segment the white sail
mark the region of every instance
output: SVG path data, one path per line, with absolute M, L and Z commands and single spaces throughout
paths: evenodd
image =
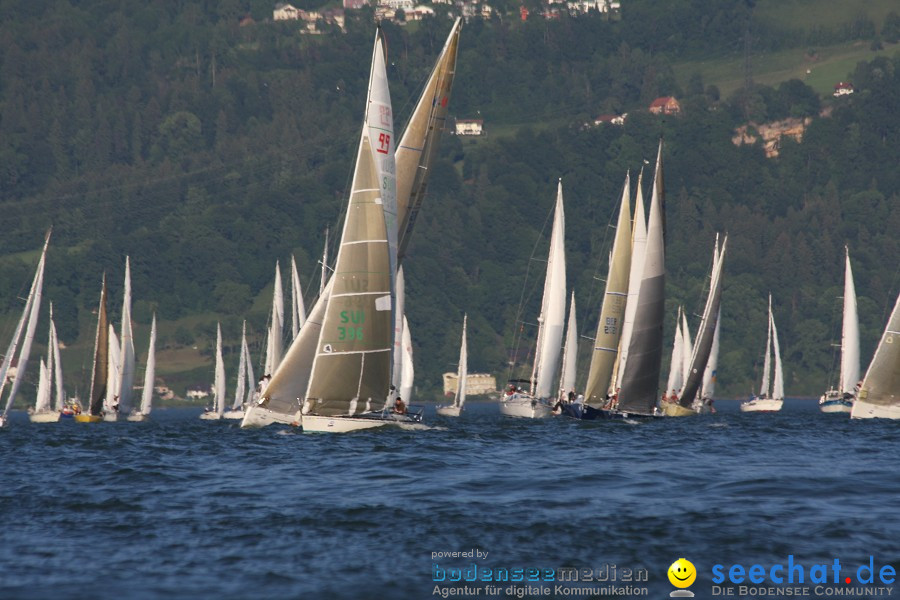
M 403 316 L 402 344 L 401 359 L 402 365 L 400 383 L 398 388 L 400 396 L 408 406 L 411 401 L 414 381 L 414 372 L 413 353 L 410 330 L 406 316 Z
M 556 375 L 559 368 L 562 341 L 565 324 L 566 297 L 565 224 L 563 202 L 562 185 L 560 179 L 558 186 L 541 311 L 539 318 L 538 346 L 535 359 L 533 396 L 543 399 L 552 397 L 555 392 Z
M 298 271 L 293 254 L 291 257 L 291 276 L 292 298 L 292 340 L 296 338 L 306 318 L 306 313 Z
M 851 418 L 887 418 L 900 419 L 900 345 L 900 296 L 898 296 L 881 338 L 865 375 L 857 398 L 854 402 L 851 413 Z
M 269 353 L 266 359 L 266 374 L 272 374 L 278 367 L 282 359 L 283 345 L 284 309 L 284 299 L 282 281 L 279 263 L 276 260 L 275 279 L 273 293 L 272 318 L 269 333 L 269 342 L 268 349 Z
M 48 369 L 43 357 L 40 358 L 39 373 L 39 382 L 36 395 L 36 401 L 34 409 L 34 413 L 49 412 L 51 403 L 50 390 L 50 383 L 48 379 Z
M 53 318 L 52 303 L 50 309 L 50 328 L 53 370 L 53 380 L 56 399 L 56 410 L 63 410 L 66 400 L 64 387 L 60 348 L 57 330 Z
M 453 404 L 461 410 L 465 404 L 467 388 L 467 313 L 464 318 L 461 341 L 458 369 L 457 389 Z
M 157 330 L 155 312 L 152 318 L 151 329 L 143 386 L 140 412 L 144 415 L 149 415 L 152 409 L 152 398 L 154 390 L 155 380 L 155 353 Z
M 768 309 L 767 338 L 766 347 L 763 370 L 762 380 L 760 388 L 760 397 L 770 397 L 769 394 L 771 382 L 771 357 L 772 335 L 772 323 L 771 300 L 771 294 L 769 294 Z
M 405 283 L 402 266 L 397 271 L 396 285 L 395 283 L 396 295 L 394 321 L 394 336 L 392 384 L 396 389 L 400 390 L 403 367 L 403 336 L 405 313 Z M 401 394 L 401 395 L 408 404 L 408 399 Z
M 849 250 L 845 246 L 845 279 L 843 305 L 843 317 L 841 351 L 841 361 L 840 390 L 844 393 L 853 393 L 860 376 L 860 354 L 859 325 L 857 309 L 857 300 L 849 256 Z
M 110 323 L 108 326 L 108 353 L 107 358 L 108 362 L 106 388 L 106 395 L 104 403 L 104 409 L 108 416 L 118 412 L 119 405 L 119 395 L 120 387 L 119 378 L 121 354 L 121 347 L 113 325 Z
M 671 358 L 670 369 L 665 392 L 667 394 L 673 392 L 677 393 L 681 388 L 683 384 L 683 351 L 684 347 L 681 321 L 682 309 L 679 305 L 677 312 L 673 346 Z
M 577 341 L 578 336 L 577 329 L 575 297 L 573 291 L 571 295 L 571 299 L 562 362 L 560 385 L 560 397 L 564 397 L 569 392 L 575 390 L 576 380 L 577 354 Z
M 701 398 L 712 398 L 715 392 L 715 385 L 717 378 L 717 370 L 719 350 L 719 344 L 721 321 L 721 306 L 718 312 L 710 355 L 704 372 L 701 393 Z
M 121 340 L 121 347 L 117 378 L 119 385 L 118 390 L 120 410 L 127 412 L 130 408 L 133 391 L 134 378 L 135 358 L 131 317 L 132 292 L 131 287 L 130 261 L 126 255 L 125 277 L 121 326 L 120 330 Z
M 620 341 L 619 360 L 611 387 L 612 393 L 619 387 L 617 381 L 623 371 L 627 359 L 637 306 L 637 300 L 641 284 L 641 274 L 644 266 L 647 238 L 647 223 L 642 191 L 642 181 L 643 171 L 640 172 L 637 185 L 634 216 L 632 227 L 632 249 L 628 283 L 628 291 Z
M 49 241 L 50 234 L 48 231 L 44 246 L 23 314 L 18 324 L 0 370 L 1 381 L 0 386 L 0 393 L 5 386 L 9 369 L 24 326 L 25 332 L 18 358 L 16 376 L 12 383 L 9 395 L 0 422 L 0 426 L 4 423 L 21 384 L 25 377 L 26 368 L 37 324 L 41 301 L 46 253 Z
M 222 342 L 221 325 L 217 324 L 216 361 L 215 368 L 214 391 L 214 398 L 215 410 L 220 416 L 224 414 L 225 406 L 226 383 L 224 366 Z
M 245 400 L 245 396 L 247 389 L 247 367 L 248 359 L 247 352 L 248 348 L 246 340 L 246 322 L 244 320 L 242 330 L 242 340 L 239 361 L 234 402 L 232 406 L 232 410 L 240 410 Z
M 691 363 L 694 349 L 686 313 L 683 309 L 681 313 L 682 323 L 682 341 L 683 345 L 682 360 L 682 368 L 681 385 L 676 390 L 680 391 L 685 381 L 686 382 L 691 370 Z
M 323 297 L 327 281 L 328 281 L 327 273 L 328 269 L 327 265 L 328 263 L 328 229 L 326 226 L 325 235 L 325 241 L 323 247 L 323 255 L 321 261 L 321 276 L 319 294 L 320 299 Z
M 774 315 L 770 312 L 773 347 L 774 363 L 774 371 L 772 393 L 771 398 L 778 400 L 784 400 L 784 377 L 776 325 L 775 326 Z

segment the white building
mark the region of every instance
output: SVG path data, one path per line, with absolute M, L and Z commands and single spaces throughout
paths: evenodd
M 467 135 L 478 136 L 483 135 L 483 120 L 479 119 L 472 119 L 468 120 L 464 119 L 457 119 L 455 127 L 455 135 Z
M 300 20 L 300 10 L 290 4 L 284 3 L 277 3 L 273 12 L 273 20 L 277 21 L 294 20 Z
M 472 373 L 467 375 L 467 394 L 472 395 L 480 395 L 493 393 L 497 391 L 496 386 L 496 379 L 493 375 L 486 373 Z M 457 390 L 458 378 L 458 373 L 454 372 L 443 373 L 443 387 L 445 396 L 454 396 Z
M 399 10 L 403 10 L 404 12 L 413 11 L 415 5 L 413 0 L 378 0 L 378 7 L 387 7 L 393 9 L 394 11 Z

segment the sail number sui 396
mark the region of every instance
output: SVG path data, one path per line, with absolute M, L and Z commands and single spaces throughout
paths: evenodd
M 342 341 L 363 340 L 363 330 L 362 325 L 365 319 L 365 314 L 363 310 L 347 311 L 340 311 L 340 322 L 344 324 L 351 324 L 360 326 L 338 326 L 338 339 Z

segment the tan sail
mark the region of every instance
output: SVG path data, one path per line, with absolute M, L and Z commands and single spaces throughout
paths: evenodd
M 383 408 L 391 381 L 391 365 L 394 326 L 393 267 L 390 208 L 396 204 L 394 180 L 386 175 L 394 172 L 394 148 L 392 115 L 385 70 L 382 37 L 379 29 L 373 55 L 366 120 L 361 136 L 348 208 L 334 269 L 332 290 L 328 301 L 307 391 L 304 412 L 324 416 L 351 415 Z
M 457 18 L 397 148 L 396 155 L 397 183 L 397 202 L 400 237 L 398 253 L 401 258 L 405 253 L 415 221 L 424 199 L 429 172 L 436 158 L 449 107 L 449 99 L 455 71 L 461 19 Z
M 585 398 L 587 403 L 596 408 L 602 407 L 606 400 L 606 395 L 618 353 L 618 349 L 627 298 L 631 258 L 631 237 L 630 176 L 626 175 L 615 236 L 611 253 L 605 293 L 601 309 L 590 365 Z

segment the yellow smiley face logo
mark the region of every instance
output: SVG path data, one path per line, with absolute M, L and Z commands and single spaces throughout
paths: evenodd
M 693 564 L 684 558 L 680 558 L 668 568 L 668 577 L 671 584 L 678 588 L 686 588 L 693 584 L 696 578 L 697 573 Z

